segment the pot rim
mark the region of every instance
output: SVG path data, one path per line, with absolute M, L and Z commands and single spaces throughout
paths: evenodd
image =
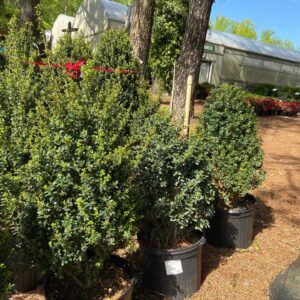
M 201 247 L 206 243 L 206 239 L 204 235 L 202 235 L 200 239 L 195 243 L 189 246 L 184 248 L 164 249 L 149 247 L 145 246 L 142 244 L 140 244 L 141 248 L 147 252 L 155 255 L 178 255 L 178 254 L 182 255 L 187 254 L 194 251 L 196 249 Z
M 130 284 L 126 290 L 124 291 L 122 295 L 121 294 L 119 298 L 118 296 L 118 300 L 121 300 L 125 298 L 131 291 L 132 289 L 133 291 L 134 287 L 136 284 L 138 280 L 138 278 L 137 277 L 133 277 L 130 282 Z
M 252 212 L 255 208 L 256 202 L 256 197 L 251 194 L 248 193 L 245 197 L 248 197 L 250 202 L 250 205 L 246 207 L 247 206 L 243 207 L 234 208 L 226 209 L 222 209 L 218 208 L 217 210 L 223 212 L 221 213 L 230 214 L 239 214 Z

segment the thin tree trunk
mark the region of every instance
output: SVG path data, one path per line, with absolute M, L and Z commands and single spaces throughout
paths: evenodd
M 36 10 L 36 6 L 39 4 L 40 0 L 20 0 L 20 22 L 21 26 L 23 25 L 27 22 L 31 22 L 33 26 L 32 28 L 35 35 L 38 33 L 37 24 L 38 26 Z
M 153 24 L 153 19 L 155 7 L 155 0 L 135 0 L 131 9 L 130 26 L 130 38 L 133 46 L 134 52 L 137 57 L 141 63 L 143 73 L 145 76 L 148 61 L 150 45 L 151 36 Z
M 188 75 L 193 75 L 193 99 L 195 94 L 196 86 L 198 82 L 201 62 L 209 21 L 212 5 L 215 0 L 191 0 L 190 2 L 189 11 L 181 53 L 178 62 L 177 74 L 175 80 L 173 104 L 173 119 L 181 122 L 184 115 L 187 80 Z

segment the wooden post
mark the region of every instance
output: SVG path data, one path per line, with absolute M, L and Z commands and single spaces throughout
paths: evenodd
M 190 111 L 191 105 L 192 89 L 193 79 L 192 75 L 189 75 L 187 81 L 187 88 L 185 106 L 184 125 L 184 129 L 183 134 L 186 136 L 188 136 L 189 132 L 190 118 Z

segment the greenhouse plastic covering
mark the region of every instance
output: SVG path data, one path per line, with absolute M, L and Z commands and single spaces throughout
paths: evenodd
M 224 46 L 225 47 L 254 53 L 282 59 L 295 62 L 300 62 L 300 52 L 294 50 L 283 48 L 278 46 L 270 45 L 257 41 L 235 35 L 229 33 L 213 30 L 209 30 L 207 34 L 206 42 Z
M 68 23 L 71 22 L 72 27 L 74 23 L 74 17 L 71 17 L 63 14 L 59 14 L 54 23 L 51 31 L 52 35 L 52 46 L 55 47 L 60 37 L 64 34 L 62 31 L 63 29 L 67 29 L 68 27 Z
M 102 6 L 103 6 L 105 14 L 108 19 L 118 20 L 124 22 L 127 16 L 128 11 L 128 7 L 124 5 L 112 1 L 106 0 L 100 0 Z

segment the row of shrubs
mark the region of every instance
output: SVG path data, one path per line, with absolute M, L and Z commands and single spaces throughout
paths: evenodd
M 253 94 L 247 93 L 245 100 L 252 106 L 253 106 L 256 114 L 260 116 L 267 115 L 277 115 L 296 116 L 300 109 L 300 103 L 295 98 L 291 98 L 283 101 L 277 98 L 261 96 L 258 94 Z M 214 86 L 208 83 L 204 83 L 197 86 L 196 95 L 196 99 L 207 99 L 209 96 Z
M 142 233 L 141 240 L 151 246 L 163 248 L 174 248 L 182 237 L 194 230 L 203 231 L 208 227 L 216 205 L 232 205 L 263 180 L 261 140 L 256 137 L 257 122 L 252 107 L 243 101 L 245 94 L 237 87 L 225 85 L 213 91 L 201 119 L 198 131 L 189 137 L 182 136 L 180 127 L 171 122 L 171 117 L 149 98 L 146 84 L 138 74 L 103 73 L 96 70 L 90 66 L 118 69 L 137 70 L 140 66 L 133 56 L 126 31 L 108 31 L 102 34 L 96 51 L 93 55 L 81 39 L 71 40 L 69 36 L 65 36 L 56 50 L 48 53 L 44 60 L 50 64 L 75 61 L 84 57 L 87 61 L 80 78 L 73 80 L 63 69 L 37 66 L 32 63 L 40 59 L 32 44 L 33 39 L 29 26 L 20 29 L 14 24 L 6 41 L 6 65 L 0 77 L 0 244 L 4 241 L 7 251 L 2 251 L 0 257 L 0 295 L 6 293 L 10 285 L 12 262 L 38 266 L 41 278 L 52 274 L 63 278 L 70 276 L 82 287 L 90 287 L 104 265 L 105 261 L 113 251 L 126 246 L 136 232 Z
M 277 86 L 269 84 L 252 84 L 247 87 L 247 90 L 257 95 L 265 97 L 271 97 L 269 96 L 276 97 L 280 97 L 280 93 L 284 93 L 286 96 L 287 100 L 293 101 L 297 101 L 300 100 L 300 89 L 299 87 Z
M 300 103 L 296 102 L 290 102 L 278 100 L 275 99 L 270 97 L 247 96 L 246 99 L 254 108 L 257 115 L 279 115 L 296 116 L 300 109 Z

